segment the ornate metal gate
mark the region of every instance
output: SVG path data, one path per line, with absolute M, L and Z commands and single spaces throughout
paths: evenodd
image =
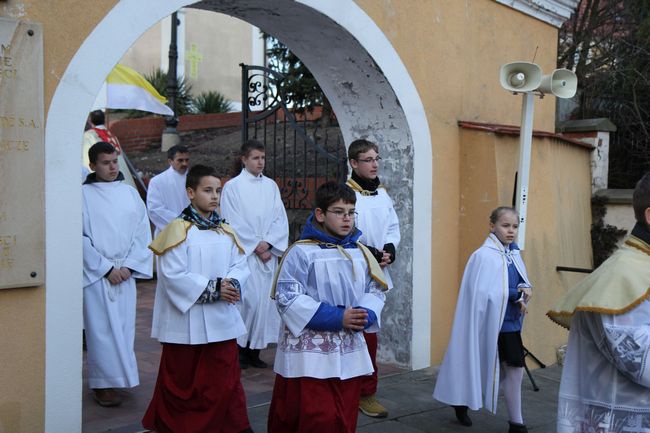
M 338 127 L 321 128 L 306 114 L 297 116 L 288 106 L 291 102 L 283 90 L 284 75 L 265 67 L 240 64 L 242 71 L 242 140 L 256 139 L 264 143 L 266 150 L 266 163 L 265 174 L 277 181 L 286 209 L 311 209 L 315 190 L 324 182 L 332 180 L 344 182 L 347 176 L 347 160 L 345 146 Z

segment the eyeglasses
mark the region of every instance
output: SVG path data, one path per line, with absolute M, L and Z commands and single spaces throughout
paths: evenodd
M 379 163 L 381 162 L 382 158 L 378 156 L 376 158 L 372 158 L 360 159 L 357 160 L 358 162 L 367 163 L 369 164 L 374 162 Z
M 329 212 L 333 214 L 339 219 L 343 219 L 347 216 L 351 219 L 355 219 L 358 215 L 357 211 L 352 211 L 346 212 L 342 210 L 327 210 L 324 212 Z

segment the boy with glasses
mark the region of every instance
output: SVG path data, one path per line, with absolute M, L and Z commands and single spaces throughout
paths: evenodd
M 355 433 L 358 414 L 358 405 L 362 378 L 374 370 L 361 330 L 376 331 L 379 327 L 379 317 L 384 304 L 385 283 L 383 273 L 370 251 L 358 241 L 361 233 L 355 226 L 355 194 L 348 186 L 331 182 L 323 185 L 316 191 L 316 208 L 307 221 L 300 238 L 284 255 L 274 286 L 273 293 L 282 321 L 274 368 L 277 374 L 269 413 L 268 426 L 269 433 L 325 431 L 343 433 Z
M 352 142 L 348 150 L 349 163 L 353 171 L 350 179 L 346 183 L 355 191 L 356 199 L 356 210 L 359 215 L 356 221 L 356 225 L 362 232 L 360 242 L 368 247 L 383 269 L 389 290 L 393 287 L 392 281 L 388 269 L 395 259 L 396 251 L 400 241 L 399 222 L 391 199 L 382 185 L 378 177 L 378 167 L 381 160 L 377 144 L 364 139 L 360 139 Z M 367 416 L 379 418 L 388 417 L 388 410 L 376 400 L 377 382 L 378 382 L 376 356 L 378 341 L 376 332 L 365 331 L 364 335 L 373 364 L 374 373 L 363 380 L 359 409 Z

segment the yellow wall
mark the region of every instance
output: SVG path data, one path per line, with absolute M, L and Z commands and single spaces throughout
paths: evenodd
M 43 432 L 44 395 L 45 315 L 45 287 L 33 288 L 0 290 L 0 398 L 0 432 Z M 69 62 L 85 38 L 100 20 L 114 5 L 117 1 L 94 2 L 91 8 L 86 0 L 57 0 L 55 9 L 52 2 L 27 2 L 10 0 L 1 3 L 0 16 L 42 23 L 44 38 L 44 97 L 46 114 L 55 89 Z M 73 10 L 83 11 L 83 19 L 77 14 L 69 13 Z
M 434 248 L 432 252 L 432 336 L 431 359 L 433 364 L 439 363 L 445 351 L 450 330 L 450 320 L 455 304 L 459 275 L 464 264 L 460 252 L 459 233 L 469 228 L 458 224 L 462 222 L 459 216 L 461 179 L 468 174 L 461 169 L 460 136 L 457 120 L 461 120 L 511 124 L 520 124 L 521 99 L 501 89 L 498 78 L 499 67 L 504 63 L 519 60 L 532 60 L 538 45 L 535 61 L 545 72 L 554 69 L 556 61 L 557 29 L 547 24 L 490 0 L 459 1 L 455 0 L 357 0 L 357 2 L 385 33 L 407 68 L 417 88 L 427 113 L 432 139 L 433 168 L 432 241 L 446 248 Z M 554 131 L 555 100 L 551 96 L 535 102 L 535 129 Z
M 566 343 L 567 332 L 547 319 L 545 314 L 566 290 L 583 278 L 583 274 L 556 272 L 557 265 L 590 268 L 592 264 L 590 237 L 591 216 L 589 204 L 591 199 L 590 153 L 587 149 L 549 138 L 534 138 L 530 177 L 530 195 L 527 215 L 526 246 L 523 256 L 535 291 L 524 327 L 523 342 L 536 356 L 546 363 L 555 363 L 555 348 Z M 518 163 L 518 137 L 506 136 L 470 130 L 461 130 L 461 202 L 460 225 L 462 227 L 458 279 L 470 254 L 482 244 L 489 231 L 488 220 L 491 210 L 501 205 L 510 205 L 512 201 L 515 174 Z M 449 312 L 443 320 L 451 321 L 454 312 Z M 448 290 L 455 298 L 456 288 Z

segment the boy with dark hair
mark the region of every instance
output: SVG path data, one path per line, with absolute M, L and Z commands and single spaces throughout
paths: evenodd
M 249 275 L 245 256 L 235 233 L 215 212 L 220 183 L 213 168 L 197 164 L 189 170 L 186 182 L 190 205 L 159 234 L 149 247 L 159 258 L 158 279 L 153 316 L 152 337 L 158 339 L 163 346 L 157 382 L 151 402 L 142 422 L 145 428 L 161 433 L 190 433 L 209 432 L 222 433 L 251 432 L 247 415 L 245 395 L 241 384 L 236 338 L 245 333 L 246 329 L 235 303 L 240 300 L 240 288 Z
M 389 290 L 393 288 L 393 284 L 389 271 L 390 265 L 395 261 L 396 251 L 400 241 L 399 222 L 391 199 L 378 178 L 378 168 L 381 160 L 378 145 L 366 139 L 358 139 L 351 143 L 348 150 L 348 158 L 352 171 L 351 178 L 346 182 L 355 192 L 357 201 L 356 208 L 358 215 L 356 225 L 362 232 L 360 242 L 367 246 L 383 269 Z M 377 332 L 363 332 L 372 361 L 374 370 L 373 374 L 363 379 L 359 409 L 367 416 L 380 418 L 388 416 L 388 410 L 378 402 L 375 396 L 378 382 L 376 356 L 378 343 Z
M 84 320 L 87 349 L 88 377 L 95 401 L 102 406 L 115 406 L 121 404 L 121 397 L 113 388 L 129 388 L 139 385 L 138 369 L 134 349 L 136 305 L 136 291 L 135 278 L 152 278 L 152 259 L 146 245 L 152 240 L 145 207 L 136 190 L 122 182 L 124 178 L 119 171 L 116 150 L 110 143 L 100 142 L 93 145 L 88 152 L 90 166 L 94 172 L 88 175 L 82 187 L 83 203 L 83 260 Z
M 288 249 L 282 260 L 274 287 L 274 296 L 282 321 L 274 368 L 277 374 L 269 414 L 268 433 L 312 432 L 353 433 L 356 428 L 361 378 L 374 370 L 361 330 L 378 330 L 380 314 L 384 303 L 385 283 L 381 269 L 369 250 L 357 241 L 362 233 L 354 226 L 356 197 L 349 187 L 331 182 L 325 184 L 316 191 L 316 208 L 309 217 L 298 242 Z
M 650 429 L 650 412 L 647 407 L 650 397 L 650 299 L 650 172 L 637 183 L 633 196 L 636 224 L 623 246 L 597 269 L 567 293 L 547 315 L 555 322 L 570 329 L 568 348 L 563 369 L 559 395 L 557 431 L 561 433 L 579 433 L 597 431 L 643 433 Z
M 189 164 L 189 152 L 188 148 L 182 145 L 171 146 L 167 153 L 169 168 L 163 172 L 153 177 L 149 183 L 147 193 L 147 206 L 151 222 L 155 225 L 155 235 L 163 230 L 165 226 L 179 215 L 182 210 L 186 208 L 189 202 L 185 188 L 186 177 Z

